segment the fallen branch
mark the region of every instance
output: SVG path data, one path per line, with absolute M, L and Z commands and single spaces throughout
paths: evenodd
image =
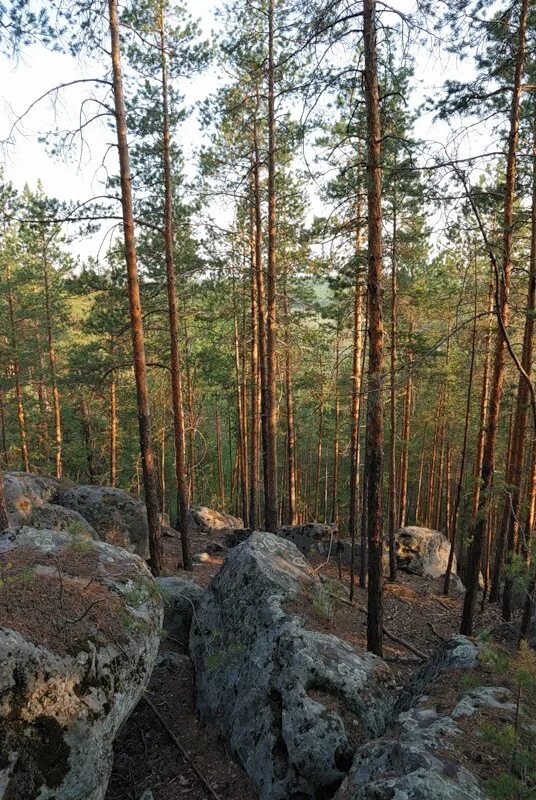
M 440 634 L 437 630 L 434 625 L 431 621 L 428 621 L 427 623 L 434 635 L 441 641 L 445 641 L 445 637 Z
M 180 741 L 173 732 L 153 702 L 145 695 L 141 697 L 157 718 L 185 760 L 192 769 L 210 796 L 214 800 L 221 800 L 221 798 L 214 789 L 208 780 L 197 767 L 188 754 Z
M 428 655 L 419 650 L 403 639 L 394 634 L 384 626 L 382 626 L 382 630 L 385 636 L 414 654 L 421 660 L 428 660 Z M 368 613 L 366 608 L 362 606 L 340 597 L 332 593 L 329 596 L 346 604 L 354 607 L 362 613 L 366 615 Z

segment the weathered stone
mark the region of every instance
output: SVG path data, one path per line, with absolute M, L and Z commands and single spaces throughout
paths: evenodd
M 336 796 L 337 800 L 411 800 L 486 800 L 475 776 L 445 753 L 449 749 L 448 736 L 459 732 L 450 717 L 441 717 L 432 709 L 416 708 L 399 716 L 397 720 L 400 732 L 397 738 L 372 741 L 358 750 L 351 770 Z
M 60 531 L 66 531 L 83 538 L 100 539 L 96 531 L 82 515 L 76 511 L 56 504 L 48 503 L 43 503 L 42 505 L 35 507 L 31 516 L 31 526 L 37 529 L 44 529 Z
M 190 533 L 203 533 L 210 534 L 218 531 L 222 533 L 244 528 L 244 524 L 243 520 L 232 515 L 202 506 L 192 506 L 188 512 L 188 529 Z
M 205 550 L 209 555 L 214 556 L 226 556 L 229 550 L 229 548 L 220 542 L 214 541 L 206 544 Z
M 454 741 L 463 733 L 456 723 L 459 718 L 477 715 L 482 709 L 494 709 L 510 713 L 514 719 L 515 707 L 508 689 L 492 686 L 483 686 L 466 691 L 449 715 L 442 716 L 433 708 L 428 706 L 429 699 L 423 696 L 416 706 L 395 715 L 392 734 L 366 744 L 357 751 L 350 773 L 336 795 L 336 800 L 466 800 L 486 800 L 486 796 L 479 784 L 477 777 L 460 764 L 454 749 Z M 448 640 L 413 679 L 412 690 L 401 692 L 402 701 L 395 709 L 405 706 L 415 691 L 421 691 L 429 685 L 433 696 L 433 682 L 444 670 L 476 667 L 478 649 L 471 641 L 460 635 Z
M 337 527 L 333 525 L 315 522 L 304 524 L 283 526 L 277 529 L 277 535 L 294 543 L 303 555 L 308 556 L 311 552 L 325 554 L 331 543 L 333 554 L 335 551 L 335 539 L 337 532 Z
M 396 555 L 398 568 L 417 575 L 429 576 L 436 578 L 444 574 L 447 570 L 450 547 L 448 539 L 440 532 L 421 527 L 409 526 L 399 529 L 396 535 Z M 451 572 L 455 573 L 457 568 L 455 554 Z
M 293 797 L 320 797 L 335 792 L 350 764 L 354 749 L 339 710 L 365 736 L 382 734 L 392 708 L 394 683 L 392 673 L 384 662 L 371 654 L 358 655 L 351 646 L 333 636 L 305 629 L 303 621 L 284 607 L 299 599 L 309 603 L 326 591 L 295 545 L 269 533 L 254 532 L 247 541 L 232 550 L 200 602 L 190 636 L 191 655 L 196 669 L 197 703 L 202 719 L 211 720 L 227 739 L 232 750 L 252 780 L 260 800 L 281 800 Z
M 4 472 L 4 487 L 9 518 L 11 527 L 33 524 L 34 513 L 45 503 L 55 502 L 55 498 L 62 483 L 55 478 L 20 472 Z
M 112 487 L 86 486 L 73 486 L 60 491 L 57 500 L 60 505 L 80 513 L 96 531 L 102 540 L 133 552 L 146 560 L 149 556 L 147 512 L 144 505 L 139 499 L 120 489 Z
M 446 639 L 428 661 L 413 674 L 409 681 L 400 691 L 394 709 L 395 715 L 408 710 L 411 706 L 437 678 L 440 674 L 447 670 L 462 669 L 474 669 L 478 663 L 479 646 L 472 640 L 462 635 L 454 635 Z
M 228 548 L 232 548 L 240 544 L 248 539 L 252 532 L 252 530 L 248 528 L 243 529 L 238 529 L 227 532 L 225 532 L 225 541 Z
M 475 715 L 482 708 L 493 709 L 515 713 L 516 705 L 512 700 L 512 696 L 510 690 L 504 687 L 490 686 L 482 686 L 467 691 L 449 715 L 454 719 Z
M 193 581 L 187 578 L 170 576 L 157 578 L 157 582 L 164 600 L 164 629 L 168 634 L 181 643 L 187 652 L 189 647 L 190 628 L 194 613 L 203 595 L 204 590 Z
M 0 537 L 0 556 L 4 577 L 0 590 L 2 614 L 0 633 L 0 798 L 38 800 L 103 800 L 112 766 L 114 738 L 118 729 L 138 701 L 148 681 L 158 650 L 163 612 L 160 593 L 145 564 L 138 557 L 99 541 L 85 540 L 68 533 L 24 528 L 13 542 L 7 537 Z

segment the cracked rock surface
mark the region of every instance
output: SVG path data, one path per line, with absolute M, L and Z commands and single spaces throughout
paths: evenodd
M 249 775 L 261 800 L 281 800 L 332 797 L 349 768 L 356 749 L 341 717 L 351 718 L 352 731 L 366 738 L 382 734 L 394 703 L 394 681 L 391 670 L 382 660 L 370 654 L 358 655 L 351 646 L 334 636 L 307 630 L 302 620 L 284 608 L 302 593 L 321 597 L 322 584 L 295 545 L 269 533 L 255 532 L 244 542 L 232 550 L 200 602 L 190 636 L 191 655 L 196 669 L 197 706 L 202 719 L 210 720 L 228 740 L 232 751 Z
M 0 593 L 0 797 L 15 800 L 102 800 L 105 794 L 113 759 L 112 744 L 119 727 L 139 700 L 149 679 L 159 646 L 163 612 L 160 593 L 144 562 L 138 557 L 107 544 L 67 533 L 23 527 L 15 535 L 0 535 L 0 561 L 3 577 Z

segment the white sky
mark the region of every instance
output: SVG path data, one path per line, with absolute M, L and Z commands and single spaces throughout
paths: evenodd
M 45 145 L 38 141 L 38 134 L 54 128 L 56 119 L 67 126 L 71 121 L 75 127 L 80 101 L 86 94 L 85 87 L 74 87 L 62 96 L 62 102 L 53 109 L 48 101 L 41 102 L 24 121 L 21 129 L 16 133 L 14 145 L 5 148 L 3 156 L 5 175 L 20 190 L 26 182 L 33 188 L 40 178 L 47 194 L 66 200 L 84 199 L 100 193 L 103 189 L 99 184 L 104 172 L 99 167 L 107 145 L 113 138 L 111 131 L 104 126 L 94 125 L 87 133 L 90 152 L 86 151 L 81 163 L 56 159 L 47 154 Z M 0 141 L 5 139 L 16 115 L 22 113 L 36 98 L 56 84 L 84 76 L 99 74 L 99 69 L 91 70 L 91 64 L 82 64 L 74 58 L 49 51 L 38 45 L 26 50 L 16 62 L 0 56 L 0 67 L 3 76 L 0 100 Z M 462 67 L 456 58 L 438 50 L 433 55 L 423 48 L 417 55 L 413 102 L 418 103 L 426 95 L 435 94 L 445 77 L 459 78 L 468 67 Z M 190 82 L 184 89 L 188 104 L 205 98 L 218 84 L 217 66 L 213 66 L 206 74 Z M 200 17 L 204 33 L 208 36 L 215 27 L 214 10 L 219 4 L 218 0 L 187 0 L 186 4 L 194 18 Z M 184 125 L 179 137 L 187 159 L 192 159 L 203 138 L 195 113 Z M 449 133 L 447 125 L 433 122 L 431 113 L 417 120 L 416 135 L 424 140 L 445 141 Z M 465 153 L 481 150 L 483 145 L 473 132 L 470 139 L 461 147 Z M 393 7 L 406 11 L 412 0 L 395 0 Z M 81 245 L 84 256 L 96 247 L 95 240 Z

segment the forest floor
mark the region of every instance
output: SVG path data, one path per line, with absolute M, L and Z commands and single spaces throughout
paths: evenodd
M 175 654 L 180 656 L 167 664 L 164 657 L 154 670 L 146 695 L 187 752 L 189 760 L 208 781 L 221 800 L 255 800 L 255 794 L 248 779 L 229 753 L 224 742 L 210 725 L 200 724 L 195 711 L 194 675 L 192 664 L 174 641 L 163 639 L 160 654 Z M 149 705 L 142 699 L 115 742 L 115 760 L 106 800 L 140 800 L 145 789 L 151 789 L 155 800 L 205 800 L 211 796 L 199 776 L 185 759 Z M 385 583 L 384 615 L 385 629 L 412 649 L 385 636 L 384 657 L 401 685 L 421 662 L 413 650 L 427 656 L 431 655 L 443 639 L 459 630 L 462 599 L 442 596 L 441 582 L 400 572 L 397 583 Z M 326 564 L 318 557 L 310 562 L 326 579 L 325 588 L 332 603 L 326 604 L 303 598 L 290 605 L 288 610 L 301 616 L 309 627 L 336 635 L 352 644 L 358 652 L 366 649 L 366 591 L 356 587 L 355 605 L 349 606 L 344 589 L 339 600 L 334 595 L 340 594 L 341 584 L 349 587 L 349 571 L 343 566 L 340 574 L 336 564 Z M 189 575 L 180 569 L 180 543 L 177 539 L 165 538 L 166 574 Z M 211 562 L 195 565 L 193 579 L 204 587 L 218 571 L 223 560 L 214 557 Z M 488 606 L 478 620 L 478 628 L 490 628 L 499 621 L 497 607 Z M 193 536 L 192 552 L 203 552 L 208 541 L 206 535 Z

